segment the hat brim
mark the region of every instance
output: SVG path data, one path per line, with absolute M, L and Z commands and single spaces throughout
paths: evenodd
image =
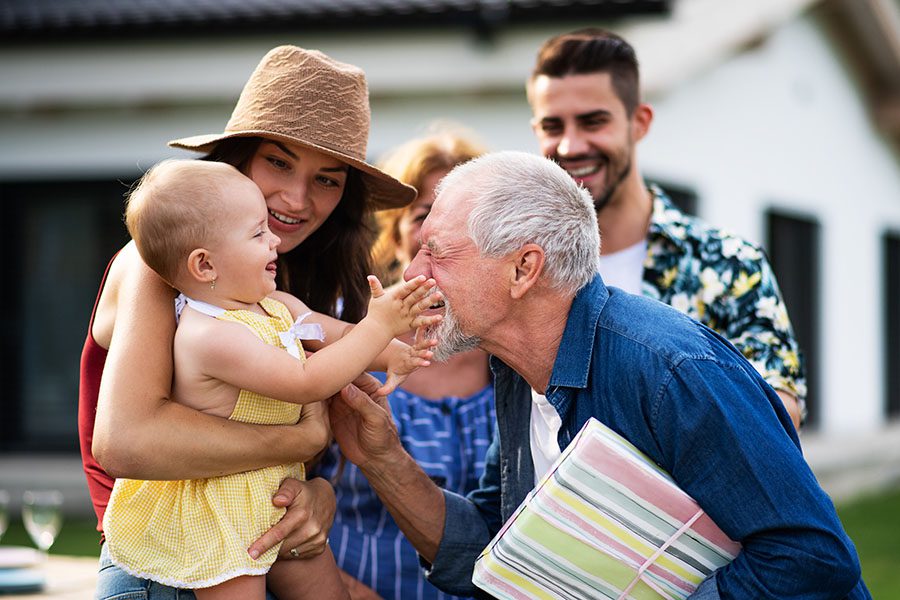
M 245 137 L 258 137 L 298 145 L 321 152 L 344 162 L 360 171 L 366 189 L 367 201 L 373 210 L 391 209 L 406 206 L 415 199 L 417 192 L 415 188 L 405 184 L 367 163 L 332 149 L 303 141 L 293 137 L 265 130 L 248 130 L 250 131 L 226 132 L 219 134 L 206 134 L 177 139 L 167 142 L 170 147 L 200 152 L 210 152 L 216 144 L 226 139 Z

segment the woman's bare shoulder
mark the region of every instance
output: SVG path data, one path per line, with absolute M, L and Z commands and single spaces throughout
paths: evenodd
M 96 342 L 104 348 L 109 348 L 115 321 L 118 304 L 119 292 L 122 287 L 126 274 L 134 268 L 134 260 L 141 261 L 133 241 L 130 241 L 117 253 L 109 266 L 103 286 L 98 299 L 91 330 L 91 334 Z
M 136 300 L 141 303 L 149 303 L 155 300 L 169 304 L 175 292 L 143 262 L 133 241 L 129 241 L 117 254 L 111 264 L 98 301 L 91 333 L 97 343 L 108 349 L 112 337 L 123 289 L 134 290 L 140 288 L 141 292 Z

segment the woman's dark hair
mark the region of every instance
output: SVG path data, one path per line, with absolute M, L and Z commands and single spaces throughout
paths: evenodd
M 335 316 L 349 322 L 358 322 L 365 314 L 370 293 L 366 277 L 371 271 L 370 254 L 375 235 L 373 215 L 367 207 L 365 186 L 359 172 L 351 167 L 348 172 L 344 190 L 340 201 L 325 222 L 305 240 L 289 252 L 279 255 L 278 288 L 297 297 L 313 310 Z M 219 142 L 203 159 L 228 163 L 247 175 L 250 162 L 263 138 L 255 137 L 228 138 Z M 342 308 L 339 316 L 337 303 L 341 298 Z

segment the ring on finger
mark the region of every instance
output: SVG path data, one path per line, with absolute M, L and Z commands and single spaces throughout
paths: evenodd
M 299 556 L 300 556 L 298 551 L 297 548 L 291 548 L 289 551 L 290 555 L 295 558 L 299 558 Z

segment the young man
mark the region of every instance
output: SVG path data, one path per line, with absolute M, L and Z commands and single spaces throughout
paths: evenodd
M 744 546 L 735 560 L 708 578 L 693 595 L 693 599 L 739 598 L 870 599 L 861 577 L 858 558 L 829 500 L 802 457 L 796 432 L 776 393 L 735 349 L 717 334 L 664 304 L 607 287 L 597 273 L 599 236 L 592 200 L 556 163 L 525 153 L 489 154 L 456 168 L 446 177 L 421 231 L 422 247 L 405 274 L 433 276 L 444 295 L 436 356 L 478 346 L 493 355 L 498 433 L 489 451 L 480 486 L 465 498 L 439 489 L 402 447 L 385 400 L 347 391 L 330 405 L 332 430 L 346 458 L 356 463 L 428 566 L 429 581 L 453 594 L 472 595 L 472 568 L 476 557 L 589 418 L 593 416 L 623 436 L 671 474 L 728 536 Z M 548 403 L 559 418 L 558 436 L 536 435 L 533 407 L 538 400 Z
M 798 429 L 804 411 L 805 379 L 798 347 L 776 280 L 760 248 L 678 211 L 659 186 L 646 186 L 637 164 L 637 144 L 648 132 L 654 116 L 651 106 L 640 101 L 638 62 L 633 49 L 624 39 L 600 29 L 586 29 L 550 38 L 540 49 L 526 89 L 533 112 L 532 125 L 544 156 L 557 162 L 592 195 L 602 237 L 601 272 L 607 284 L 663 301 L 719 332 L 737 347 L 778 393 Z

